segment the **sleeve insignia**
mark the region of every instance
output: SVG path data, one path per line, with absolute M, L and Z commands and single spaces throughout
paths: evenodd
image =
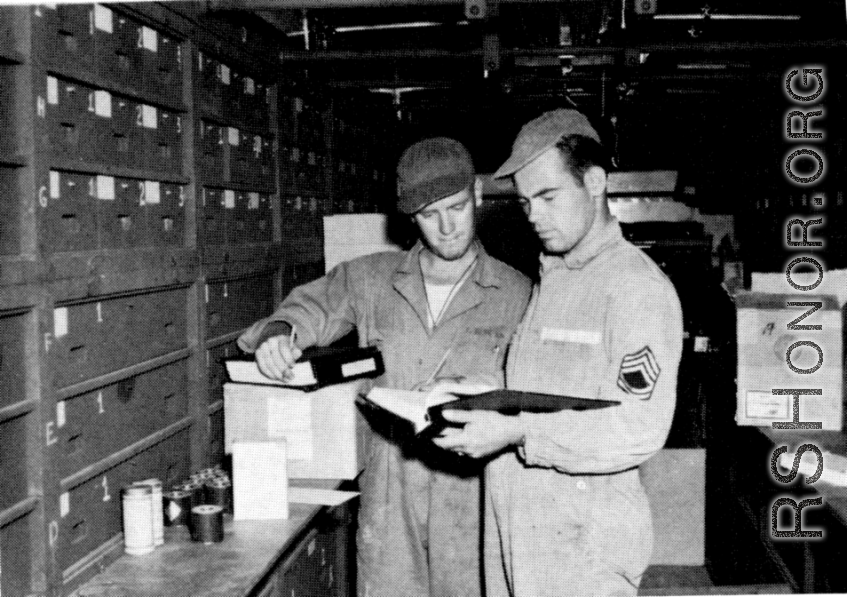
M 645 346 L 641 350 L 623 357 L 617 382 L 618 387 L 626 393 L 645 401 L 650 398 L 661 370 L 649 346 Z

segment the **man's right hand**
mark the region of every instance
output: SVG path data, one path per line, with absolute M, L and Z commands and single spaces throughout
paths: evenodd
M 255 352 L 255 359 L 261 373 L 267 377 L 279 381 L 286 382 L 290 379 L 292 366 L 302 354 L 301 350 L 291 344 L 290 335 L 278 335 L 264 341 Z

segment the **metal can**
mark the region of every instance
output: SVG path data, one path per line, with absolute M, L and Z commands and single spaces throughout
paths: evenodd
M 131 555 L 144 555 L 154 551 L 154 541 L 152 489 L 149 485 L 130 485 L 123 488 L 122 504 L 123 512 L 123 524 L 125 552 Z
M 192 539 L 205 544 L 209 544 L 224 541 L 223 509 L 219 506 L 211 505 L 202 505 L 192 508 L 191 514 L 191 529 Z
M 133 483 L 133 485 L 145 485 L 150 487 L 152 491 L 151 499 L 152 501 L 152 516 L 154 535 L 154 546 L 164 545 L 164 527 L 163 496 L 162 484 L 160 480 L 156 479 L 149 479 Z
M 190 523 L 190 512 L 192 505 L 191 501 L 192 497 L 190 492 L 174 490 L 163 495 L 164 504 L 165 522 L 166 526 L 188 526 Z
M 174 490 L 179 491 L 186 491 L 190 493 L 192 497 L 191 502 L 191 507 L 193 507 L 204 504 L 204 486 L 202 482 L 196 481 L 188 481 L 184 483 L 176 486 L 175 485 Z
M 227 513 L 231 512 L 232 500 L 232 484 L 228 479 L 220 478 L 212 478 L 205 482 L 205 500 L 206 504 L 219 506 Z

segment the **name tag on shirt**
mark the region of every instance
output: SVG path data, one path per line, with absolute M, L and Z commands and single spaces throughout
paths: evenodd
M 541 342 L 572 343 L 594 345 L 600 344 L 602 337 L 601 332 L 597 331 L 542 327 L 540 334 Z

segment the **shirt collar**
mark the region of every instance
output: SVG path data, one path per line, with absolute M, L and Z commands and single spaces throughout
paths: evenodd
M 478 263 L 471 276 L 474 281 L 481 286 L 486 287 L 501 287 L 501 280 L 495 269 L 495 265 L 492 259 L 477 238 L 474 242 L 477 249 L 478 259 Z M 414 246 L 408 251 L 406 256 L 397 269 L 397 273 L 422 275 L 421 273 L 419 255 L 424 248 L 423 242 L 419 239 Z
M 540 267 L 542 276 L 546 272 L 559 267 L 566 267 L 570 269 L 581 269 L 600 254 L 613 245 L 623 240 L 623 235 L 617 218 L 612 218 L 580 242 L 574 249 L 562 255 L 551 255 L 542 253 L 540 260 Z

